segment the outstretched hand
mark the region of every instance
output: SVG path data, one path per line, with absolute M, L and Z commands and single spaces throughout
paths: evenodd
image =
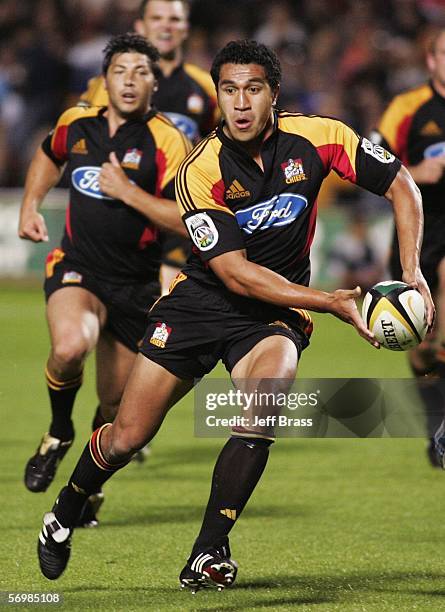
M 375 348 L 379 349 L 380 345 L 372 332 L 368 330 L 357 308 L 356 301 L 361 295 L 361 290 L 358 286 L 352 290 L 346 290 L 338 289 L 331 294 L 331 307 L 330 312 L 338 318 L 347 323 L 353 325 L 361 337 L 371 344 Z
M 102 192 L 115 199 L 124 201 L 125 195 L 127 190 L 131 184 L 127 176 L 121 167 L 116 155 L 113 151 L 109 156 L 109 162 L 105 162 L 102 166 L 99 178 L 99 186 Z

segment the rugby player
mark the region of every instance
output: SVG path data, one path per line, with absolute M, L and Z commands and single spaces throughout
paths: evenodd
M 436 448 L 434 434 L 443 416 L 444 407 L 443 400 L 435 388 L 441 382 L 424 379 L 445 378 L 445 271 L 445 243 L 443 235 L 445 224 L 445 209 L 443 205 L 445 188 L 445 29 L 441 29 L 432 39 L 426 58 L 430 79 L 427 83 L 398 95 L 389 104 L 371 138 L 374 142 L 382 145 L 397 156 L 404 162 L 421 191 L 423 201 L 424 221 L 424 236 L 420 256 L 420 264 L 438 307 L 437 325 L 419 346 L 410 351 L 408 357 L 411 368 L 418 381 L 420 391 L 426 411 L 428 434 L 430 438 L 428 453 L 430 461 L 434 467 L 442 467 L 445 448 L 445 440 Z M 394 233 L 390 259 L 391 278 L 402 279 L 402 270 L 400 264 L 397 234 Z
M 180 163 L 190 149 L 189 141 L 168 119 L 151 108 L 151 96 L 156 86 L 159 53 L 146 39 L 134 33 L 112 38 L 105 50 L 103 70 L 110 101 L 108 107 L 72 108 L 63 113 L 56 126 L 34 156 L 27 175 L 19 225 L 19 237 L 37 242 L 49 240 L 45 220 L 38 210 L 48 190 L 57 183 L 66 164 L 71 182 L 65 229 L 60 247 L 49 253 L 46 262 L 45 290 L 51 349 L 45 370 L 52 415 L 49 431 L 45 433 L 35 455 L 28 461 L 25 472 L 25 485 L 32 492 L 44 492 L 53 480 L 58 465 L 73 442 L 74 429 L 71 417 L 76 394 L 81 387 L 85 358 L 96 347 L 97 389 L 100 405 L 95 418 L 95 426 L 113 419 L 146 326 L 147 310 L 159 295 L 160 231 L 166 228 L 185 234 L 174 197 L 174 179 Z M 100 504 L 102 493 L 93 500 Z
M 183 61 L 183 45 L 189 33 L 189 19 L 190 5 L 188 0 L 143 0 L 140 5 L 138 18 L 134 24 L 135 31 L 143 36 L 157 48 L 160 54 L 159 66 L 160 72 L 157 81 L 157 89 L 153 94 L 152 102 L 157 109 L 168 115 L 175 125 L 184 132 L 192 142 L 196 142 L 211 131 L 215 126 L 219 117 L 214 84 L 209 74 L 197 66 Z M 190 252 L 190 244 L 188 240 L 181 240 L 177 235 L 167 234 L 163 241 L 163 250 L 161 272 L 162 290 L 165 294 L 172 280 L 186 260 Z M 106 105 L 108 98 L 102 75 L 90 80 L 87 91 L 81 96 L 81 101 L 94 105 Z
M 315 227 L 317 194 L 325 176 L 333 169 L 343 178 L 386 197 L 392 202 L 399 235 L 401 261 L 406 282 L 419 288 L 425 300 L 429 325 L 433 322 L 434 308 L 426 282 L 419 268 L 418 255 L 422 231 L 421 197 L 410 175 L 394 156 L 358 135 L 341 121 L 275 110 L 281 75 L 279 60 L 269 48 L 251 41 L 231 42 L 217 54 L 211 70 L 224 122 L 197 146 L 182 163 L 176 179 L 176 193 L 184 220 L 194 244 L 194 252 L 168 296 L 161 298 L 151 311 L 149 323 L 114 422 L 98 429 L 90 439 L 66 487 L 61 492 L 52 510 L 45 514 L 38 542 L 38 555 L 42 573 L 51 580 L 60 577 L 69 560 L 72 530 L 86 497 L 129 461 L 133 453 L 155 435 L 169 409 L 221 359 L 235 382 L 245 391 L 285 393 L 293 382 L 301 352 L 308 345 L 312 324 L 306 309 L 332 314 L 355 327 L 359 335 L 377 348 L 377 340 L 365 326 L 354 303 L 361 289 L 324 292 L 308 287 L 310 274 L 310 248 Z M 263 472 L 274 437 L 273 428 L 254 419 L 268 408 L 259 403 L 249 407 L 250 421 L 235 428 L 216 461 L 210 495 L 200 531 L 180 576 L 180 585 L 194 589 L 212 584 L 222 588 L 233 583 L 238 569 L 231 557 L 228 537 Z

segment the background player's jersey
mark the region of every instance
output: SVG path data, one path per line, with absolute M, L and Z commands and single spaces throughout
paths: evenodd
M 386 147 L 401 159 L 405 165 L 417 165 L 425 158 L 441 156 L 445 156 L 445 99 L 435 91 L 432 85 L 428 83 L 397 96 L 391 102 L 382 117 L 376 132 L 372 136 L 372 140 Z M 440 181 L 432 185 L 419 185 L 422 194 L 425 213 L 442 212 L 444 208 L 443 201 L 445 185 L 445 174 Z
M 221 127 L 196 146 L 181 165 L 176 180 L 176 196 L 185 223 L 194 244 L 192 259 L 184 270 L 188 275 L 206 282 L 220 283 L 208 267 L 207 260 L 226 252 L 246 248 L 249 260 L 275 271 L 291 281 L 308 285 L 310 272 L 309 253 L 315 229 L 317 196 L 323 180 L 332 169 L 342 177 L 381 196 L 387 191 L 401 166 L 400 161 L 381 147 L 357 135 L 351 128 L 337 120 L 282 111 L 276 114 L 274 131 L 263 145 L 261 153 L 264 166 L 264 172 L 239 144 L 227 137 Z
M 184 132 L 190 140 L 196 142 L 199 138 L 208 134 L 216 125 L 219 115 L 214 84 L 209 74 L 200 68 L 192 64 L 185 63 L 178 66 L 167 78 L 161 74 L 158 80 L 158 89 L 153 93 L 152 102 L 154 106 L 168 116 L 175 125 Z M 108 95 L 104 87 L 103 77 L 99 76 L 89 80 L 87 91 L 80 98 L 93 106 L 104 106 L 108 104 Z
M 174 177 L 182 160 L 190 149 L 189 141 L 162 114 L 151 111 L 139 120 L 130 119 L 120 127 L 111 139 L 107 119 L 104 115 L 106 108 L 84 108 L 76 107 L 66 111 L 59 119 L 55 128 L 43 142 L 42 149 L 54 163 L 60 166 L 67 163 L 67 175 L 70 181 L 70 197 L 62 246 L 66 260 L 85 267 L 97 277 L 123 283 L 157 280 L 159 271 L 161 246 L 159 240 L 159 231 L 147 218 L 121 201 L 113 199 L 101 192 L 98 179 L 102 164 L 109 160 L 109 154 L 114 151 L 129 179 L 146 191 L 158 197 L 174 199 Z

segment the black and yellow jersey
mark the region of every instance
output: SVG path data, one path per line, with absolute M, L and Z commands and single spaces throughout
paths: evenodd
M 360 136 L 339 120 L 280 111 L 276 113 L 273 133 L 263 144 L 261 152 L 264 172 L 238 143 L 228 137 L 221 125 L 193 149 L 181 165 L 176 180 L 176 196 L 183 219 L 194 244 L 193 253 L 184 271 L 187 275 L 211 284 L 220 283 L 206 263 L 212 258 L 226 252 L 245 248 L 249 260 L 273 270 L 293 282 L 308 285 L 310 275 L 309 253 L 315 229 L 318 193 L 324 178 L 333 170 L 342 178 L 380 195 L 385 194 L 400 168 L 401 162 L 381 147 Z
M 419 164 L 423 159 L 445 155 L 445 99 L 434 88 L 430 82 L 398 95 L 393 99 L 385 111 L 375 132 L 370 136 L 373 141 L 387 148 L 402 160 L 406 166 Z M 438 183 L 430 185 L 419 185 L 423 199 L 425 213 L 443 212 L 443 200 L 445 185 L 445 173 Z
M 217 104 L 215 87 L 209 74 L 197 66 L 187 63 L 179 65 L 167 78 L 162 73 L 158 79 L 158 89 L 153 93 L 152 100 L 153 106 L 166 114 L 177 127 L 182 130 L 191 141 L 196 142 L 202 137 L 208 134 L 215 126 L 219 119 L 219 112 Z M 81 100 L 93 106 L 106 106 L 108 102 L 108 95 L 104 85 L 104 80 L 102 76 L 97 76 L 89 81 L 87 91 L 82 94 Z
M 70 182 L 69 198 L 62 247 L 66 261 L 71 261 L 86 268 L 98 277 L 122 283 L 157 280 L 159 271 L 161 248 L 158 229 L 144 216 L 121 201 L 109 197 L 100 190 L 98 179 L 102 163 L 109 161 L 110 152 L 115 152 L 128 178 L 146 191 L 159 197 L 174 199 L 174 178 L 181 162 L 190 150 L 190 144 L 183 134 L 162 114 L 151 111 L 139 119 L 130 119 L 119 128 L 114 136 L 110 138 L 108 120 L 104 115 L 106 108 L 95 107 L 89 108 L 75 107 L 64 112 L 59 119 L 55 128 L 43 142 L 42 149 L 57 166 L 67 165 L 66 171 Z

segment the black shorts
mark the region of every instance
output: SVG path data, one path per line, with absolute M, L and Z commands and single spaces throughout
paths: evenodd
M 420 266 L 429 286 L 431 291 L 437 290 L 438 280 L 437 270 L 441 261 L 445 256 L 445 242 L 444 238 L 445 226 L 445 215 L 426 213 L 424 219 L 424 234 L 420 258 Z M 402 269 L 400 263 L 398 243 L 396 233 L 394 233 L 393 241 L 389 265 L 391 276 L 393 280 L 401 280 L 402 276 Z
M 228 371 L 261 340 L 272 335 L 284 335 L 293 341 L 299 353 L 308 345 L 312 327 L 312 322 L 307 312 L 277 307 L 258 301 L 240 297 L 225 290 L 203 285 L 181 273 L 174 282 L 170 294 L 160 299 L 150 312 L 148 327 L 139 351 L 151 360 L 159 364 L 181 379 L 193 379 L 202 377 L 213 369 L 221 358 Z
M 63 251 L 56 249 L 47 256 L 46 271 L 46 276 L 44 284 L 44 290 L 47 301 L 54 292 L 65 287 L 81 287 L 92 293 L 103 303 L 107 310 L 107 317 L 105 328 L 108 331 L 133 352 L 137 352 L 147 326 L 147 317 L 149 310 L 159 295 L 159 286 L 157 282 L 146 283 L 120 284 L 99 279 L 80 266 L 66 261 L 63 256 Z

